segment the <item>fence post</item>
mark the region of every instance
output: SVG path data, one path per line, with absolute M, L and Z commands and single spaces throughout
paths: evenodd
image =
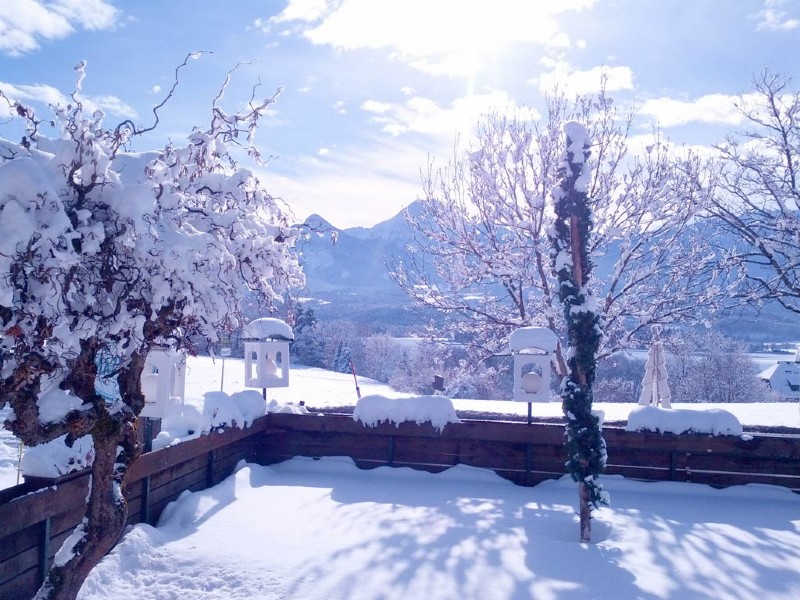
M 216 450 L 213 450 L 208 453 L 207 465 L 206 470 L 206 486 L 211 488 L 214 484 L 214 474 L 215 458 Z
M 388 462 L 388 466 L 394 466 L 395 442 L 395 436 L 393 435 L 389 437 L 388 452 L 388 457 L 387 455 Z
M 50 516 L 40 522 L 39 533 L 38 555 L 39 571 L 39 581 L 40 585 L 45 582 L 50 566 L 50 543 L 51 521 Z
M 533 444 L 527 442 L 526 446 L 525 467 L 525 481 L 526 485 L 530 485 L 532 477 L 533 450 Z
M 140 502 L 141 500 L 140 518 L 141 522 L 150 525 L 150 498 L 149 500 L 150 492 L 150 475 L 146 475 L 142 480 L 141 487 L 141 493 Z

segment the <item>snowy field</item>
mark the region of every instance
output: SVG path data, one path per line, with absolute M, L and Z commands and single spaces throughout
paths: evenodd
M 612 506 L 596 511 L 592 544 L 579 544 L 576 484 L 564 479 L 526 488 L 516 486 L 488 471 L 459 466 L 438 475 L 386 467 L 360 472 L 348 458 L 316 460 L 297 458 L 271 467 L 248 465 L 213 489 L 184 495 L 166 510 L 156 528 L 141 524 L 130 529 L 118 547 L 92 572 L 79 597 L 83 600 L 192 598 L 214 600 L 241 598 L 316 600 L 398 599 L 455 600 L 713 599 L 778 600 L 800 597 L 800 497 L 782 488 L 752 485 L 719 490 L 693 484 L 633 482 L 617 477 L 602 478 L 612 497 Z
M 205 394 L 210 391 L 220 391 L 222 386 L 227 394 L 232 394 L 244 389 L 244 367 L 242 359 L 226 359 L 223 379 L 222 360 L 208 357 L 194 357 L 188 359 L 185 410 L 187 418 L 163 423 L 168 430 L 159 443 L 163 445 L 198 435 L 198 431 L 190 435 L 192 423 L 201 424 L 207 401 Z M 289 388 L 268 389 L 268 400 L 298 406 L 303 401 L 306 406 L 324 410 L 328 407 L 356 405 L 357 397 L 352 375 L 336 373 L 319 368 L 292 368 Z M 721 409 L 733 413 L 744 426 L 780 426 L 800 428 L 800 409 L 797 402 L 785 403 L 688 404 L 674 403 L 672 408 L 696 410 Z M 0 428 L 0 489 L 16 485 L 19 445 L 16 439 L 5 429 Z M 456 410 L 490 412 L 523 417 L 527 414 L 527 404 L 507 401 L 453 400 Z M 596 403 L 595 409 L 603 411 L 606 421 L 626 422 L 635 405 L 626 403 Z M 392 390 L 388 386 L 360 377 L 359 384 L 362 395 L 378 394 L 387 397 L 404 397 L 409 395 Z M 532 411 L 534 418 L 554 418 L 562 416 L 560 402 L 533 404 Z M 0 411 L 0 421 L 4 418 L 5 411 Z
M 577 490 L 567 478 L 528 488 L 517 487 L 489 471 L 461 466 L 436 474 L 384 467 L 369 471 L 358 470 L 348 458 L 317 460 L 297 458 L 275 466 L 240 465 L 239 471 L 212 489 L 183 495 L 164 512 L 157 527 L 140 525 L 130 528 L 117 548 L 92 572 L 81 593 L 80 599 L 298 599 L 538 599 L 780 599 L 800 597 L 800 496 L 778 487 L 751 485 L 718 490 L 697 484 L 635 482 L 615 476 L 602 478 L 612 497 L 612 506 L 596 511 L 592 545 L 578 543 Z M 322 408 L 356 404 L 353 376 L 302 367 L 291 372 L 291 388 L 269 390 L 267 399 Z M 202 357 L 189 360 L 185 412 L 202 415 L 207 391 L 220 391 L 222 361 Z M 747 425 L 800 425 L 797 404 L 723 405 Z M 0 439 L 0 472 L 12 486 L 16 477 L 17 443 L 5 432 Z M 509 402 L 455 401 L 456 408 L 525 415 L 528 405 Z M 230 394 L 241 390 L 244 372 L 242 360 L 226 359 L 224 390 Z M 382 385 L 360 379 L 362 395 L 404 396 Z M 602 405 L 607 420 L 624 420 L 635 405 Z M 534 405 L 534 416 L 559 416 L 559 403 Z M 183 421 L 174 418 L 171 439 L 190 434 L 178 430 Z M 699 409 L 709 405 L 675 405 Z

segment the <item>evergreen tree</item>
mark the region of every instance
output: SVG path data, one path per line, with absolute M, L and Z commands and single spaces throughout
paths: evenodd
M 293 317 L 293 330 L 295 339 L 291 346 L 291 357 L 301 364 L 312 367 L 324 367 L 323 342 L 318 328 L 316 314 L 313 309 L 298 306 Z
M 595 301 L 589 291 L 588 282 L 592 267 L 587 247 L 593 224 L 587 191 L 591 170 L 588 164 L 590 141 L 584 125 L 571 121 L 564 125 L 566 147 L 559 170 L 560 184 L 551 191 L 556 217 L 551 236 L 553 265 L 557 275 L 559 298 L 562 303 L 568 336 L 567 373 L 562 382 L 561 392 L 566 423 L 567 470 L 579 486 L 581 542 L 589 542 L 591 535 L 591 508 L 608 503 L 608 497 L 596 478 L 606 466 L 606 447 L 600 430 L 599 419 L 592 414 L 592 385 L 595 378 L 596 358 L 602 334 Z
M 351 356 L 349 347 L 346 342 L 340 341 L 337 347 L 337 350 L 333 365 L 333 370 L 342 373 L 349 373 L 351 370 L 350 361 L 351 363 Z

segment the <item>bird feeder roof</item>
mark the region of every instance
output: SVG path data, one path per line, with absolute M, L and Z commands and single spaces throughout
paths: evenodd
M 516 352 L 527 349 L 533 348 L 537 348 L 547 352 L 554 352 L 558 345 L 558 337 L 548 328 L 531 326 L 519 328 L 510 334 L 509 342 L 512 352 Z
M 244 339 L 248 340 L 266 340 L 271 339 L 276 340 L 293 341 L 294 337 L 293 330 L 288 324 L 281 320 L 276 318 L 260 318 L 251 322 L 244 327 L 243 334 Z

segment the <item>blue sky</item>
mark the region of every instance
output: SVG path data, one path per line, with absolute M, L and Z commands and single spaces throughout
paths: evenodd
M 368 226 L 390 217 L 421 194 L 419 173 L 431 156 L 449 158 L 458 131 L 466 141 L 478 117 L 489 111 L 542 110 L 544 93 L 556 84 L 574 91 L 595 91 L 603 67 L 609 75 L 608 90 L 618 103 L 639 107 L 636 131 L 645 134 L 657 123 L 675 144 L 712 145 L 738 123 L 730 100 L 748 89 L 752 76 L 766 66 L 796 77 L 800 44 L 800 0 L 226 0 L 0 0 L 0 87 L 8 95 L 32 104 L 62 101 L 55 90 L 72 91 L 74 66 L 80 59 L 88 62 L 83 96 L 104 110 L 111 124 L 126 118 L 150 125 L 152 110 L 171 86 L 175 68 L 191 51 L 209 51 L 182 71 L 180 88 L 164 110 L 157 134 L 136 141 L 134 150 L 148 150 L 185 136 L 193 125 L 207 126 L 210 105 L 229 69 L 241 62 L 253 63 L 238 69 L 222 105 L 231 110 L 250 98 L 251 90 L 260 80 L 263 96 L 284 89 L 257 138 L 263 154 L 279 157 L 258 173 L 270 191 L 286 201 L 299 220 L 316 211 L 338 227 Z M 0 127 L 0 136 L 16 135 L 8 125 Z

